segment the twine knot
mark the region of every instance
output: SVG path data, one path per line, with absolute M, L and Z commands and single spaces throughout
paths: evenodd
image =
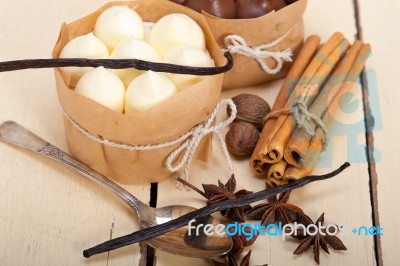
M 207 135 L 212 133 L 217 135 L 222 150 L 229 168 L 232 169 L 232 165 L 230 157 L 227 148 L 225 140 L 222 135 L 220 131 L 223 128 L 232 123 L 236 116 L 237 111 L 236 106 L 233 101 L 229 99 L 225 99 L 220 102 L 214 109 L 207 119 L 203 123 L 198 125 L 191 130 L 187 140 L 183 143 L 167 157 L 166 162 L 167 169 L 171 172 L 179 171 L 184 165 L 184 169 L 182 177 L 183 180 L 188 181 L 188 177 L 190 165 L 198 146 L 203 138 Z M 213 122 L 214 122 L 219 111 L 223 105 L 227 105 L 231 108 L 231 113 L 229 117 L 225 120 L 213 126 Z M 179 156 L 182 158 L 174 165 L 174 163 Z M 181 183 L 177 183 L 177 186 L 181 187 Z
M 315 123 L 317 127 L 321 128 L 323 132 L 322 143 L 323 145 L 322 150 L 325 150 L 328 144 L 328 137 L 329 135 L 327 127 L 320 117 L 309 111 L 304 99 L 300 97 L 292 104 L 291 108 L 287 109 L 279 110 L 269 113 L 264 120 L 264 124 L 269 119 L 274 117 L 278 117 L 281 115 L 292 115 L 295 121 L 299 128 L 303 128 L 309 135 L 314 136 L 316 135 L 316 131 L 314 127 L 311 122 Z
M 264 71 L 265 72 L 272 75 L 278 73 L 282 68 L 284 61 L 291 62 L 293 54 L 290 48 L 288 48 L 282 51 L 270 51 L 269 48 L 275 46 L 288 36 L 294 27 L 282 36 L 275 40 L 275 41 L 257 46 L 248 46 L 244 38 L 238 35 L 229 35 L 225 37 L 224 42 L 227 49 L 225 49 L 229 51 L 233 54 L 236 53 L 256 60 Z M 269 67 L 265 61 L 268 58 L 272 58 L 276 64 L 273 68 Z

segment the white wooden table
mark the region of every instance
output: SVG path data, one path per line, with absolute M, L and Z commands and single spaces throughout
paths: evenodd
M 349 235 L 341 238 L 349 250 L 342 252 L 331 252 L 330 256 L 321 251 L 321 265 L 397 265 L 400 258 L 400 245 L 396 238 L 400 217 L 399 178 L 400 166 L 396 151 L 400 146 L 397 132 L 400 128 L 398 122 L 400 92 L 395 83 L 400 54 L 396 52 L 400 44 L 397 26 L 400 22 L 400 3 L 396 1 L 350 0 L 309 0 L 305 18 L 306 35 L 319 34 L 325 41 L 334 31 L 341 31 L 352 41 L 357 35 L 372 44 L 373 54 L 367 64 L 368 73 L 375 73 L 377 77 L 364 84 L 363 90 L 371 90 L 370 104 L 376 125 L 372 133 L 358 132 L 355 139 L 359 147 L 367 146 L 379 150 L 375 155 L 377 161 L 375 165 L 371 152 L 366 153 L 364 149 L 357 155 L 358 161 L 341 176 L 328 181 L 313 184 L 292 193 L 291 202 L 298 204 L 315 220 L 324 211 L 327 223 L 345 223 L 353 227 L 379 225 L 384 228 L 384 235 L 380 237 Z M 102 188 L 60 165 L 25 151 L 0 143 L 0 265 L 138 265 L 141 259 L 139 245 L 135 245 L 87 259 L 82 257 L 82 250 L 113 237 L 119 236 L 138 230 L 137 219 L 134 213 L 118 199 Z M 20 1 L 0 0 L 0 61 L 30 58 L 48 58 L 56 40 L 61 22 L 75 20 L 93 11 L 108 1 L 103 0 L 69 1 L 54 0 Z M 61 112 L 56 93 L 52 69 L 0 73 L 0 121 L 15 120 L 57 146 L 66 149 Z M 311 249 L 301 256 L 292 255 L 298 243 L 271 237 L 260 237 L 253 248 L 251 265 L 314 265 Z M 215 183 L 218 178 L 225 181 L 230 175 L 216 144 L 212 159 L 209 163 L 195 162 L 191 170 L 191 182 L 199 187 L 203 183 Z M 169 180 L 158 184 L 157 193 L 157 206 L 184 203 L 197 207 L 204 206 L 204 200 L 192 191 L 180 191 L 175 189 L 175 181 Z M 352 151 L 353 143 L 345 136 L 336 136 L 332 138 L 332 168 L 315 169 L 316 174 L 327 172 L 341 164 Z M 264 188 L 264 181 L 252 175 L 247 166 L 247 160 L 234 160 L 234 167 L 239 187 L 257 191 Z M 180 257 L 157 251 L 154 257 L 146 258 L 158 265 L 211 265 L 210 261 Z M 253 93 L 263 96 L 272 104 L 282 81 L 278 81 L 266 85 L 223 92 L 222 98 L 230 97 L 242 92 Z M 150 201 L 150 184 L 124 186 L 133 194 L 145 202 Z M 368 118 L 364 123 L 371 124 L 372 120 Z M 358 108 L 363 117 L 364 108 Z

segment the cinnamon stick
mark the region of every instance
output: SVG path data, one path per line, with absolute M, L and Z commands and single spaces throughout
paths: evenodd
M 363 45 L 362 41 L 356 41 L 347 52 L 344 58 L 320 93 L 315 101 L 309 109 L 309 111 L 319 117 L 322 117 L 327 110 L 330 104 L 329 99 L 333 90 L 339 86 L 345 81 L 352 71 L 354 64 L 359 56 L 359 52 Z M 308 152 L 315 152 L 309 150 L 310 141 L 315 136 L 311 136 L 302 128 L 298 127 L 293 134 L 285 149 L 284 154 L 285 159 L 288 163 L 297 167 L 304 167 L 304 159 L 307 155 Z M 309 123 L 316 130 L 317 124 L 312 119 Z M 321 145 L 320 149 L 322 149 L 322 140 L 320 140 Z
M 284 180 L 293 181 L 301 179 L 305 176 L 311 174 L 314 169 L 314 167 L 297 168 L 292 165 L 289 165 L 286 169 L 285 173 L 284 174 Z
M 270 187 L 277 187 L 287 184 L 289 181 L 289 179 L 285 179 L 283 178 L 279 179 L 272 177 L 266 180 L 268 181 L 266 183 L 270 185 Z
M 269 187 L 280 186 L 288 183 L 288 179 L 284 179 L 284 175 L 286 171 L 286 168 L 289 166 L 285 160 L 281 160 L 278 162 L 270 165 L 270 167 L 267 176 L 267 184 L 271 185 Z
M 322 121 L 329 129 L 333 118 L 333 114 L 340 108 L 339 103 L 339 98 L 351 90 L 365 65 L 367 58 L 371 52 L 371 48 L 369 44 L 364 44 L 360 41 L 356 41 L 352 47 L 348 52 L 343 62 L 342 67 L 337 69 L 336 75 L 333 75 L 329 83 L 310 109 L 311 112 L 319 113 Z M 293 165 L 287 168 L 285 172 L 284 179 L 291 180 L 297 180 L 303 176 L 309 175 L 312 171 L 323 148 L 323 141 L 325 134 L 321 128 L 314 125 L 316 132 L 315 136 L 307 136 L 303 129 L 297 128 L 285 151 L 285 157 L 288 162 Z M 325 105 L 321 111 L 320 107 Z
M 275 179 L 279 180 L 283 178 L 287 166 L 287 162 L 284 160 L 279 161 L 279 162 L 272 164 L 268 172 L 267 178 L 270 179 Z M 273 183 L 275 183 L 274 181 Z
M 291 95 L 285 107 L 286 109 L 298 99 L 301 98 L 304 103 L 308 108 L 317 96 L 321 87 L 325 82 L 332 71 L 348 47 L 348 41 L 344 39 L 342 34 L 338 33 L 333 35 L 330 39 L 318 52 L 298 83 Z M 260 159 L 266 163 L 275 163 L 283 158 L 284 150 L 294 131 L 297 125 L 296 121 L 292 115 L 281 115 L 278 119 L 274 126 L 278 128 L 272 130 L 275 134 L 264 149 L 264 153 L 259 154 Z
M 273 106 L 272 111 L 276 111 L 284 108 L 286 103 L 289 96 L 292 92 L 296 84 L 293 80 L 300 78 L 303 74 L 306 68 L 314 56 L 319 46 L 320 42 L 320 37 L 316 35 L 311 35 L 305 42 L 296 60 L 293 64 L 279 92 L 275 102 Z M 260 138 L 260 139 L 256 147 L 250 160 L 250 167 L 255 174 L 261 175 L 267 173 L 268 169 L 269 169 L 268 165 L 263 162 L 259 159 L 259 154 L 264 154 L 264 147 L 268 144 L 270 140 L 276 132 L 271 131 L 277 119 L 275 118 L 271 118 L 265 122 Z

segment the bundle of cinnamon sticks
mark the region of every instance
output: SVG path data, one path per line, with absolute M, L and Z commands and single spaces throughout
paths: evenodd
M 334 33 L 326 43 L 320 46 L 320 38 L 314 35 L 309 37 L 304 44 L 302 49 L 287 76 L 278 95 L 271 112 L 265 119 L 262 133 L 250 161 L 250 167 L 258 175 L 267 175 L 267 183 L 275 186 L 287 183 L 291 180 L 296 180 L 308 175 L 312 172 L 320 154 L 327 146 L 332 119 L 334 114 L 339 109 L 339 98 L 352 88 L 360 74 L 371 51 L 370 45 L 358 40 L 350 45 L 348 40 L 340 33 Z

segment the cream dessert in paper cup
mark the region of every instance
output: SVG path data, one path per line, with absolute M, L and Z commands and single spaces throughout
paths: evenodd
M 56 68 L 55 74 L 58 96 L 64 115 L 65 132 L 69 151 L 72 155 L 100 173 L 123 183 L 133 183 L 158 182 L 171 176 L 177 176 L 181 171 L 177 169 L 172 174 L 166 167 L 167 157 L 189 138 L 184 136 L 198 125 L 203 123 L 214 109 L 218 102 L 222 86 L 223 74 L 207 76 L 174 94 L 167 99 L 150 108 L 138 112 L 122 113 L 108 108 L 99 102 L 75 91 L 74 86 L 82 86 L 73 81 L 70 73 Z M 106 10 L 115 6 L 127 7 L 135 11 L 141 17 L 144 22 L 157 22 L 160 18 L 173 13 L 185 14 L 199 25 L 205 36 L 205 46 L 216 67 L 226 65 L 226 58 L 214 38 L 203 16 L 193 11 L 167 1 L 149 0 L 122 2 L 110 2 L 93 13 L 76 21 L 62 25 L 59 37 L 53 51 L 53 58 L 58 58 L 64 47 L 74 38 L 96 32 L 95 27 L 98 17 Z M 199 158 L 207 159 L 211 146 L 210 136 L 205 136 L 195 153 Z M 110 52 L 117 45 L 110 40 L 106 45 Z M 173 163 L 182 157 L 179 153 Z M 158 75 L 168 76 L 169 74 L 154 73 Z M 163 145 L 170 142 L 175 142 L 170 145 Z M 149 150 L 145 147 L 154 147 Z

